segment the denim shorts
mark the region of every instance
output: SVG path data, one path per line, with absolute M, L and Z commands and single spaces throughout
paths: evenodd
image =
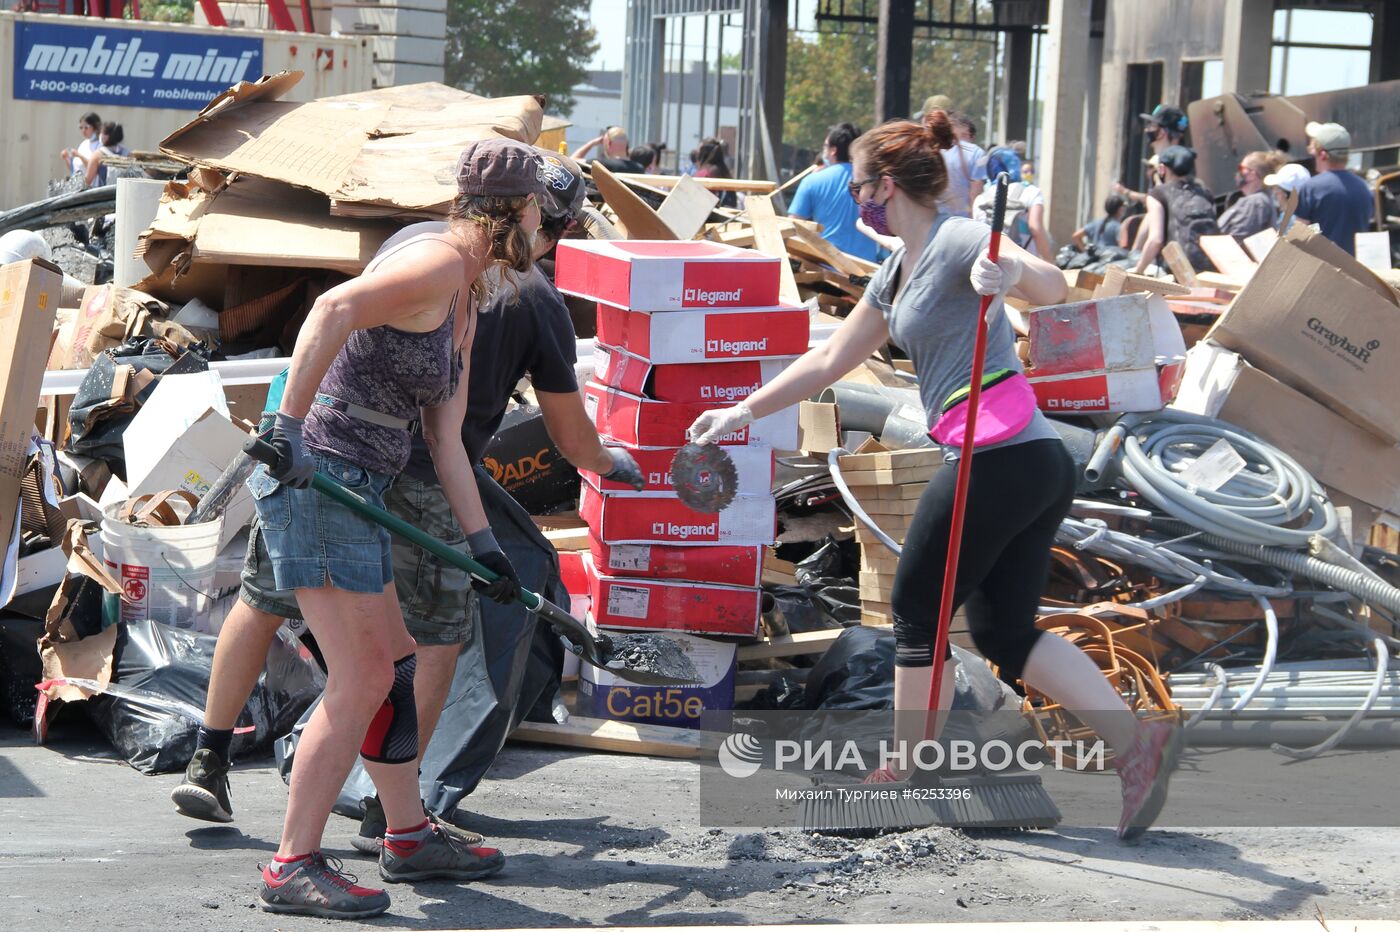
M 472 641 L 479 604 L 465 573 L 446 565 L 424 551 L 395 537 L 391 545 L 397 595 L 408 632 L 420 646 L 463 644 Z M 386 510 L 465 551 L 465 536 L 457 529 L 440 487 L 403 476 L 384 494 Z M 301 614 L 293 593 L 278 589 L 261 528 L 256 522 L 251 530 L 242 575 L 241 599 L 254 608 L 282 618 L 301 619 Z
M 255 500 L 259 537 L 263 540 L 277 590 L 330 587 L 350 592 L 381 593 L 393 579 L 389 531 L 311 488 L 294 490 L 271 477 L 265 465 L 259 465 L 246 482 Z M 393 478 L 334 457 L 313 453 L 317 470 L 363 497 L 369 503 L 383 508 L 383 495 Z
M 403 539 L 395 536 L 391 545 L 394 578 L 399 602 L 407 629 L 416 642 L 423 645 L 463 644 L 469 641 L 473 630 L 472 613 L 479 610 L 469 574 Z M 464 554 L 469 555 L 465 534 L 457 523 L 441 486 L 436 482 L 427 482 L 401 474 L 385 496 L 387 510 Z

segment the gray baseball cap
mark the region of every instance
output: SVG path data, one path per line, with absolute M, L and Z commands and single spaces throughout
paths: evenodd
M 511 139 L 496 137 L 469 143 L 457 161 L 456 175 L 459 193 L 464 195 L 498 197 L 521 197 L 545 192 L 544 171 L 539 155 L 534 148 Z

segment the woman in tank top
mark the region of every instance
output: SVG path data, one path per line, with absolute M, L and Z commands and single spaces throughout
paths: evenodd
M 263 872 L 258 904 L 271 911 L 355 919 L 384 912 L 390 902 L 384 891 L 360 886 L 319 852 L 326 819 L 358 752 L 377 788 L 389 824 L 378 870 L 390 882 L 433 878 L 472 879 L 499 871 L 504 857 L 494 849 L 474 847 L 426 822 L 417 775 L 418 738 L 413 689 L 415 643 L 406 630 L 392 581 L 388 532 L 308 487 L 318 469 L 381 507 L 383 492 L 408 461 L 411 433 L 420 419 L 449 503 L 475 558 L 503 577 L 485 593 L 507 600 L 518 592 L 515 574 L 487 525 L 460 432 L 466 409 L 467 363 L 487 270 L 497 266 L 528 272 L 544 174 L 534 149 L 511 140 L 493 139 L 469 145 L 457 163 L 458 192 L 447 233 L 421 234 L 378 256 L 362 275 L 318 297 L 300 332 L 269 443 L 280 453 L 277 466 L 258 468 L 248 480 L 278 589 L 292 590 L 329 668 L 325 692 L 297 747 L 282 838 L 276 856 Z
M 1040 306 L 1064 301 L 1067 286 L 1059 270 L 1003 238 L 997 264 L 986 255 L 991 233 L 984 223 L 942 213 L 937 206 L 948 182 L 942 151 L 954 139 L 946 112 L 933 109 L 921 124 L 895 120 L 872 130 L 854 143 L 851 191 L 865 223 L 881 234 L 894 234 L 905 243 L 876 272 L 863 298 L 835 334 L 737 406 L 704 412 L 689 429 L 692 439 L 706 443 L 818 393 L 892 340 L 912 357 L 932 437 L 945 448 L 945 462 L 955 461 L 960 446 L 981 295 L 1009 293 Z M 1139 723 L 1093 661 L 1071 642 L 1035 627 L 1037 608 L 1048 574 L 1051 544 L 1074 496 L 1075 469 L 1059 437 L 1038 409 L 1015 352 L 1013 331 L 997 303 L 989 323 L 984 381 L 954 604 L 965 608 L 974 643 L 1010 684 L 1019 679 L 1071 709 L 1115 750 L 1124 794 L 1120 837 L 1139 835 L 1159 812 L 1176 752 L 1175 730 L 1159 723 Z M 892 762 L 869 775 L 872 783 L 909 777 L 916 743 L 923 741 L 937 624 L 957 469 L 947 464 L 936 472 L 919 501 L 900 555 L 891 599 L 896 649 L 894 706 L 896 749 Z M 951 707 L 956 663 L 946 662 L 939 694 L 942 711 Z

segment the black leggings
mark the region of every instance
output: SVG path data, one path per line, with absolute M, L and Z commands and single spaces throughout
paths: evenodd
M 955 610 L 965 604 L 972 637 L 979 652 L 999 666 L 1002 678 L 1009 683 L 1019 679 L 1025 662 L 1040 633 L 1035 624 L 1037 609 L 1048 575 L 1054 535 L 1072 503 L 1076 482 L 1073 462 L 1059 439 L 1042 439 L 974 454 L 954 602 Z M 919 501 L 899 559 L 892 594 L 897 666 L 916 667 L 932 665 L 956 483 L 957 465 L 950 463 L 937 471 Z

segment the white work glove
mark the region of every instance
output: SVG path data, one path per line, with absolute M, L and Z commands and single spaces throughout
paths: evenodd
M 1008 293 L 1016 284 L 1022 275 L 1022 263 L 1017 257 L 1003 252 L 995 263 L 990 258 L 985 248 L 972 266 L 969 278 L 974 290 L 981 295 L 988 296 Z
M 720 437 L 736 432 L 754 421 L 754 415 L 746 404 L 741 403 L 730 407 L 707 410 L 698 417 L 688 429 L 687 434 L 688 439 L 697 444 L 715 443 Z

